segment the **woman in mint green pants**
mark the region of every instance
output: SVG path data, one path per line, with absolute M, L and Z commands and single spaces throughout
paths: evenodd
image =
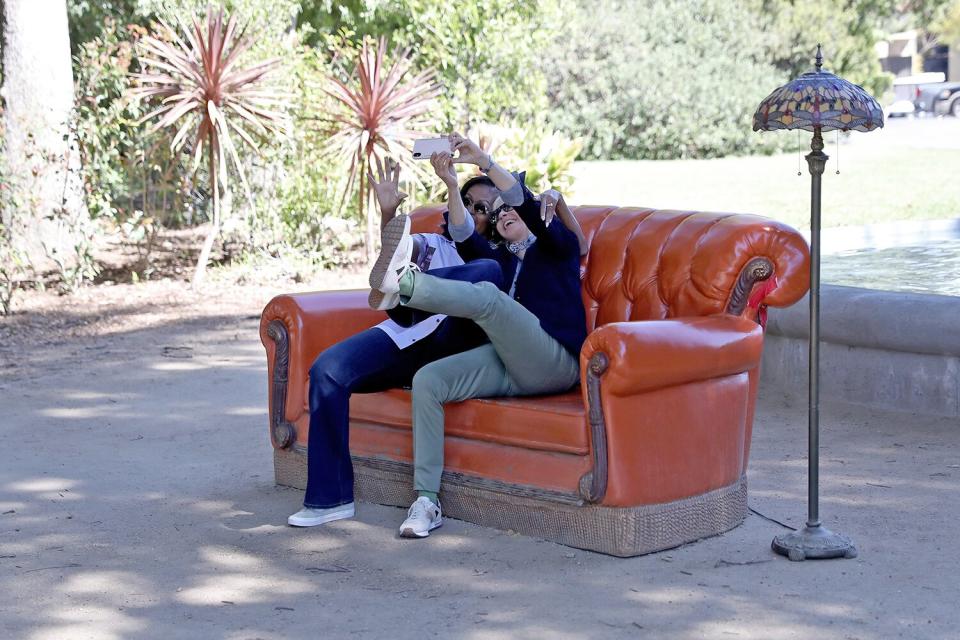
M 427 364 L 415 374 L 412 384 L 414 453 L 414 485 L 419 494 L 400 529 L 401 537 L 425 537 L 442 523 L 438 494 L 443 464 L 444 404 L 477 397 L 516 396 L 564 392 L 576 384 L 579 376 L 579 352 L 587 333 L 579 279 L 580 244 L 577 236 L 549 212 L 542 216 L 540 205 L 522 183 L 498 165 L 475 144 L 455 134 L 451 138 L 458 156 L 451 161 L 475 164 L 492 179 L 502 194 L 495 206 L 495 245 L 475 232 L 457 247 L 465 259 L 492 258 L 500 263 L 504 277 L 504 290 L 486 282 L 475 284 L 434 277 L 409 268 L 409 219 L 397 217 L 384 232 L 384 248 L 370 276 L 371 286 L 382 293 L 389 304 L 401 304 L 416 309 L 470 319 L 488 334 L 489 344 Z

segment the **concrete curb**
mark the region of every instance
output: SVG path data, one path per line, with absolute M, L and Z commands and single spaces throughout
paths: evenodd
M 821 397 L 874 406 L 944 416 L 960 416 L 960 297 L 880 291 L 830 285 L 821 288 Z M 770 309 L 762 368 L 764 383 L 801 396 L 807 394 L 809 303 L 806 297 L 788 309 Z

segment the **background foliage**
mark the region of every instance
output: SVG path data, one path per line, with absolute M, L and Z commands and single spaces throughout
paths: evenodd
M 367 38 L 387 37 L 391 53 L 409 47 L 414 72 L 433 69 L 442 88 L 434 117 L 436 133 L 459 130 L 479 139 L 507 167 L 526 170 L 531 189 L 575 189 L 570 170 L 575 158 L 630 159 L 699 158 L 772 151 L 780 137 L 753 135 L 749 121 L 756 104 L 775 87 L 810 68 L 817 41 L 823 41 L 828 68 L 880 95 L 891 82 L 875 58 L 874 43 L 888 31 L 930 23 L 930 38 L 951 39 L 960 0 L 490 0 L 452 4 L 443 0 L 226 0 L 211 3 L 236 13 L 256 31 L 257 44 L 246 54 L 252 62 L 279 56 L 283 61 L 271 87 L 286 94 L 291 134 L 241 158 L 251 189 L 237 190 L 226 198 L 220 257 L 255 264 L 264 260 L 300 260 L 318 266 L 343 265 L 355 258 L 363 237 L 356 195 L 342 199 L 346 176 L 324 152 L 330 135 L 329 118 L 333 106 L 323 87 L 331 75 L 349 80 L 360 44 Z M 131 72 L 140 71 L 134 43 L 162 18 L 170 23 L 204 13 L 209 0 L 67 0 L 76 87 L 75 129 L 82 157 L 88 207 L 99 226 L 149 250 L 159 231 L 193 227 L 210 219 L 204 162 L 195 174 L 189 161 L 170 152 L 167 132 L 146 135 L 143 106 L 128 97 Z M 441 198 L 440 189 L 411 189 L 412 201 Z
M 559 0 L 490 0 L 452 4 L 444 0 L 314 0 L 304 2 L 298 23 L 310 25 L 316 34 L 341 31 L 357 43 L 365 36 L 388 36 L 392 45 L 416 51 L 418 68 L 435 70 L 443 87 L 442 129 L 463 131 L 484 123 L 525 122 L 533 119 L 546 108 L 545 79 L 536 62 L 559 36 Z
M 879 98 L 891 85 L 893 76 L 882 71 L 873 47 L 881 35 L 878 25 L 895 10 L 895 3 L 888 0 L 821 0 L 817 2 L 800 2 L 777 0 L 761 0 L 757 8 L 764 31 L 772 36 L 767 47 L 768 58 L 785 77 L 792 78 L 812 69 L 813 53 L 818 42 L 824 45 L 825 68 L 861 86 Z
M 756 16 L 744 2 L 715 0 L 616 0 L 600 3 L 576 0 L 565 14 L 567 36 L 554 42 L 543 67 L 552 74 L 549 89 L 551 118 L 559 129 L 585 138 L 585 155 L 590 158 L 691 158 L 741 154 L 759 149 L 762 142 L 750 129 L 750 118 L 757 103 L 778 84 L 778 75 L 766 60 L 765 35 Z

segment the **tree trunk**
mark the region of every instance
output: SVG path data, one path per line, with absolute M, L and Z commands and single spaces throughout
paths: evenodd
M 13 229 L 27 229 L 14 239 L 15 245 L 24 250 L 36 269 L 47 270 L 52 264 L 51 257 L 68 264 L 75 263 L 73 248 L 88 218 L 84 204 L 79 154 L 70 129 L 74 92 L 65 0 L 3 0 L 3 82 L 2 95 L 5 101 L 6 152 L 4 160 L 10 173 L 16 205 L 1 214 Z
M 359 173 L 358 204 L 361 218 L 365 224 L 364 256 L 368 265 L 372 264 L 375 256 L 375 241 L 373 211 L 370 206 L 369 197 L 370 186 L 367 184 L 366 177 L 369 164 L 369 157 L 365 158 L 361 154 L 358 160 L 359 168 Z
M 200 288 L 204 280 L 206 266 L 215 240 L 219 232 L 220 220 L 220 202 L 218 172 L 219 168 L 218 158 L 213 143 L 213 136 L 211 132 L 209 143 L 209 169 L 211 193 L 212 219 L 212 226 L 206 237 L 196 264 L 191 286 L 195 290 Z

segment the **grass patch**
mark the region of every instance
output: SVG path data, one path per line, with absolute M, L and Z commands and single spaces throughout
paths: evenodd
M 657 208 L 754 213 L 781 220 L 800 229 L 809 229 L 810 205 L 810 176 L 803 160 L 802 175 L 798 177 L 797 153 L 771 156 L 738 157 L 707 160 L 647 161 L 603 161 L 577 162 L 572 169 L 576 180 L 571 200 L 578 204 L 627 205 Z M 960 217 L 960 188 L 957 181 L 957 169 L 960 165 L 960 149 L 921 149 L 848 143 L 840 143 L 840 174 L 836 176 L 836 149 L 831 143 L 825 150 L 831 157 L 823 178 L 822 227 L 861 225 L 902 220 L 928 220 Z

